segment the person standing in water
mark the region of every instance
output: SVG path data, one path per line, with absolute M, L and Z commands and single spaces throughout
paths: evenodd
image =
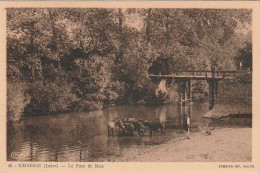
M 190 126 L 191 122 L 190 115 L 185 114 L 184 117 L 185 115 L 185 123 L 186 137 L 184 138 L 189 139 L 190 139 Z
M 160 124 L 162 125 L 163 129 L 165 128 L 166 120 L 166 107 L 164 107 L 161 109 L 160 116 Z M 165 131 L 164 132 L 165 134 Z

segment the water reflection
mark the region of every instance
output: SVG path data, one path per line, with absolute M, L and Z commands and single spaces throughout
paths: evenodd
M 59 162 L 72 161 L 108 161 L 113 160 L 112 158 L 122 156 L 127 149 L 132 148 L 144 147 L 148 145 L 158 145 L 171 139 L 179 137 L 179 132 L 182 126 L 182 118 L 179 104 L 155 107 L 143 106 L 120 106 L 110 107 L 103 110 L 86 113 L 74 113 L 27 118 L 19 124 L 8 123 L 7 146 L 7 157 L 8 161 L 54 161 Z M 107 137 L 107 123 L 116 117 L 123 118 L 133 117 L 155 122 L 165 123 L 166 129 L 166 136 L 160 136 L 160 133 L 156 134 L 152 137 L 149 137 L 149 132 L 145 133 L 145 136 L 140 137 L 136 134 L 132 137 Z M 202 115 L 208 111 L 208 104 L 204 103 L 195 103 L 191 105 L 192 113 L 192 127 L 203 126 L 204 120 L 202 120 Z

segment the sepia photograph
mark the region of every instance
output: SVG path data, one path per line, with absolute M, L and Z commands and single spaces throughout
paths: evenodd
M 5 8 L 6 16 L 6 84 L 7 88 L 6 121 L 6 161 L 11 162 L 152 162 L 252 162 L 252 120 L 254 116 L 252 112 L 252 76 L 254 71 L 252 62 L 252 18 L 253 10 L 248 8 L 141 8 L 20 8 Z

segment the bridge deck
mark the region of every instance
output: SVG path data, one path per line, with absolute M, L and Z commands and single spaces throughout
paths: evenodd
M 223 76 L 211 77 L 213 76 L 196 76 L 180 75 L 149 75 L 149 77 L 154 78 L 171 79 L 188 79 L 199 80 L 212 79 L 219 80 L 224 79 L 224 78 Z M 225 77 L 225 78 L 226 79 L 231 77 Z
M 184 80 L 188 79 L 197 80 L 202 80 L 211 79 L 216 80 L 229 79 L 233 79 L 235 76 L 237 72 L 235 71 L 216 71 L 213 75 L 212 71 L 177 71 L 170 75 L 158 75 L 150 74 L 149 77 L 152 78 L 170 79 L 182 79 Z

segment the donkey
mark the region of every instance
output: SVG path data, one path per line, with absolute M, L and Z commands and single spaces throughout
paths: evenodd
M 158 132 L 160 129 L 161 134 L 162 135 L 160 136 L 165 135 L 165 123 L 161 123 L 153 122 L 144 121 L 144 122 L 143 124 L 149 128 L 150 132 L 150 135 L 152 138 L 153 132 Z

